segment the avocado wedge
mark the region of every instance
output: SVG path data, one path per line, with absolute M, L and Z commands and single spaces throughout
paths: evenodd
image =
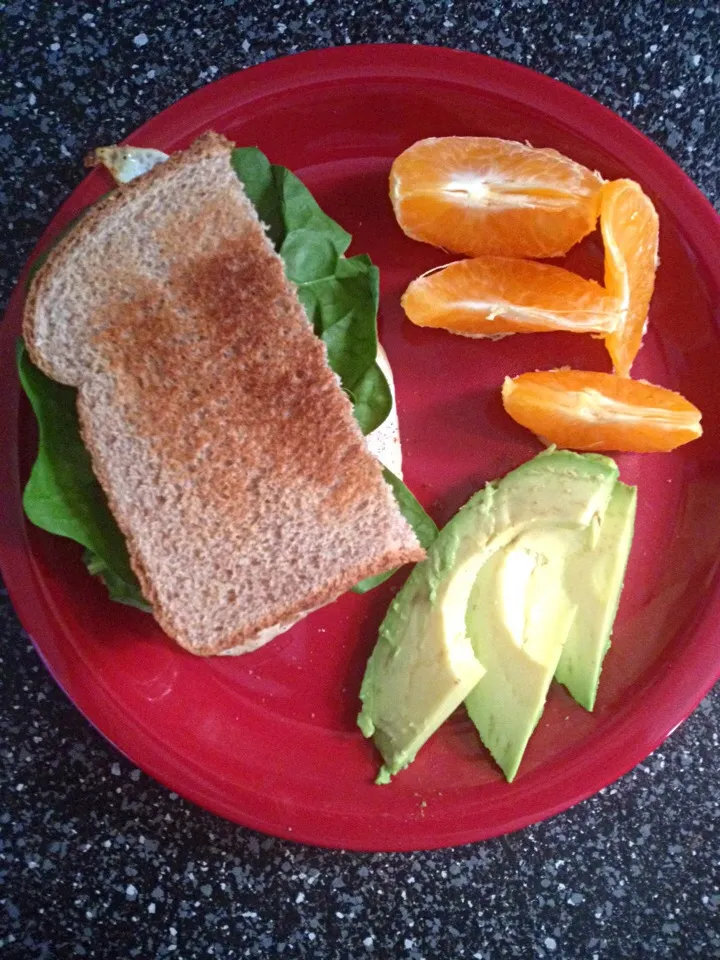
M 568 566 L 566 587 L 569 600 L 577 605 L 577 612 L 561 654 L 554 676 L 579 704 L 589 711 L 594 709 L 603 661 L 610 646 L 610 639 L 618 607 L 633 537 L 637 496 L 637 489 L 618 481 L 615 485 L 594 548 L 579 551 Z
M 465 633 L 464 616 L 468 595 L 482 560 L 471 553 L 459 560 L 442 576 L 439 560 L 433 573 L 430 558 L 435 550 L 437 539 L 428 552 L 428 559 L 415 567 L 404 587 L 394 600 L 381 626 L 377 643 L 368 662 L 360 694 L 363 706 L 357 722 L 365 737 L 372 737 L 385 762 L 378 775 L 376 783 L 388 783 L 391 777 L 411 763 L 420 748 L 459 705 L 484 674 L 484 669 L 474 656 L 471 644 Z M 439 536 L 445 535 L 445 547 L 449 554 L 461 541 L 460 530 L 449 529 L 450 523 Z

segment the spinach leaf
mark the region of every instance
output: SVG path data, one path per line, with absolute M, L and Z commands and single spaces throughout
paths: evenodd
M 368 369 L 363 377 L 355 386 L 351 392 L 355 416 L 364 434 L 368 435 L 378 426 L 375 414 L 378 403 L 378 396 L 382 395 L 391 409 L 392 405 L 392 396 L 388 382 L 378 364 L 374 365 Z
M 72 539 L 86 548 L 84 558 L 91 573 L 100 575 L 108 588 L 111 598 L 149 610 L 130 565 L 126 543 L 110 511 L 103 491 L 93 472 L 90 456 L 81 438 L 76 407 L 76 391 L 50 379 L 31 363 L 24 345 L 19 340 L 17 348 L 17 363 L 21 382 L 38 422 L 39 436 L 38 454 L 23 494 L 23 508 L 29 520 L 35 525 L 51 533 Z
M 343 228 L 323 212 L 310 192 L 292 172 L 282 166 L 271 164 L 263 153 L 255 147 L 233 149 L 231 160 L 234 171 L 243 184 L 248 197 L 255 207 L 259 217 L 268 228 L 268 235 L 275 248 L 280 251 L 287 236 L 299 230 L 307 229 L 312 235 L 330 241 L 338 256 L 347 250 L 352 238 Z
M 152 613 L 152 608 L 142 594 L 139 584 L 130 570 L 131 581 L 127 576 L 115 572 L 100 555 L 89 550 L 83 552 L 83 560 L 90 574 L 97 576 L 103 581 L 112 600 L 137 608 L 144 612 Z
M 405 518 L 413 529 L 421 545 L 427 550 L 437 536 L 438 530 L 434 522 L 403 482 L 388 469 L 384 467 L 383 474 L 385 481 L 391 486 L 399 507 Z M 360 594 L 366 593 L 387 580 L 397 571 L 392 570 L 363 580 L 353 588 L 353 592 Z

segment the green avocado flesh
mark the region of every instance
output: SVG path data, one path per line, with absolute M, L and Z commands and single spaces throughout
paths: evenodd
M 469 694 L 465 701 L 468 712 L 483 742 L 510 782 L 514 778 L 529 739 L 541 716 L 549 687 L 565 641 L 571 628 L 576 609 L 562 589 L 566 560 L 565 550 L 577 536 L 575 530 L 548 526 L 519 535 L 508 548 L 497 552 L 481 570 L 469 598 L 466 620 L 475 653 L 486 668 L 486 674 Z
M 555 677 L 579 704 L 591 712 L 594 708 L 603 660 L 610 646 L 610 638 L 618 607 L 634 532 L 637 495 L 636 489 L 618 481 L 614 487 L 594 549 L 579 551 L 568 568 L 566 586 L 568 596 L 577 606 L 577 611 L 555 672 Z
M 482 740 L 510 782 L 515 777 L 528 742 L 542 714 L 548 690 L 582 598 L 570 595 L 567 581 L 577 553 L 592 552 L 618 475 L 615 462 L 562 452 L 534 461 L 540 474 L 535 497 L 535 525 L 516 528 L 514 537 L 484 566 L 471 591 L 465 620 L 475 655 L 486 668 L 486 674 L 466 698 L 466 708 Z M 519 475 L 510 496 L 523 499 L 529 494 L 526 481 Z
M 379 639 L 368 663 L 360 694 L 363 706 L 357 722 L 366 738 L 372 736 L 385 761 L 376 782 L 383 783 L 410 763 L 420 748 L 458 706 L 484 673 L 484 669 L 476 659 L 464 629 L 464 609 L 478 567 L 471 557 L 466 562 L 458 564 L 435 590 L 431 579 L 429 559 L 415 567 L 403 589 L 394 600 L 380 629 Z
M 605 457 L 550 450 L 542 454 L 475 494 L 438 535 L 423 563 L 417 565 L 387 613 L 367 668 L 360 695 L 363 707 L 357 722 L 366 737 L 372 736 L 385 762 L 378 779 L 382 783 L 412 762 L 418 750 L 463 699 L 488 746 L 499 729 L 499 739 L 512 742 L 503 761 L 509 770 L 516 765 L 539 715 L 564 642 L 572 625 L 574 604 L 547 604 L 543 594 L 557 593 L 567 554 L 598 530 L 618 473 L 615 463 Z M 537 597 L 526 626 L 515 624 L 528 597 Z M 499 683 L 506 688 L 499 708 L 497 696 L 483 693 Z M 541 557 L 529 573 L 525 555 Z M 469 605 L 479 611 L 466 619 Z M 505 599 L 498 600 L 497 591 L 505 591 Z M 494 637 L 499 647 L 491 652 Z

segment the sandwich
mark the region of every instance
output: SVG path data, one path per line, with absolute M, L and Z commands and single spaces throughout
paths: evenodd
M 358 406 L 369 391 L 357 389 L 353 404 L 330 360 L 338 336 L 319 336 L 309 296 L 298 296 L 308 255 L 323 255 L 308 228 L 308 247 L 281 259 L 272 244 L 273 225 L 263 223 L 234 166 L 233 143 L 210 132 L 190 146 L 103 197 L 55 247 L 32 279 L 25 305 L 22 336 L 31 362 L 54 382 L 75 388 L 80 433 L 92 467 L 125 543 L 131 568 L 153 615 L 168 635 L 194 655 L 235 654 L 253 650 L 358 583 L 424 558 L 424 549 L 402 511 L 382 467 L 367 445 Z M 352 274 L 354 257 L 340 267 Z

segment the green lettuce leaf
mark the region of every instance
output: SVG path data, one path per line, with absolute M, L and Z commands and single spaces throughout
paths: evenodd
M 117 602 L 132 606 L 145 612 L 152 612 L 152 607 L 145 599 L 141 591 L 140 586 L 130 569 L 130 576 L 117 573 L 114 569 L 107 564 L 100 554 L 88 549 L 83 554 L 83 560 L 90 574 L 99 577 L 105 585 L 111 599 Z
M 92 469 L 90 456 L 81 438 L 76 407 L 76 391 L 50 379 L 32 364 L 23 343 L 19 340 L 17 348 L 17 365 L 22 386 L 32 406 L 38 424 L 39 436 L 38 454 L 23 494 L 23 507 L 27 517 L 35 525 L 53 534 L 70 538 L 85 547 L 84 559 L 91 573 L 100 575 L 108 589 L 111 599 L 149 610 L 130 565 L 126 543 L 110 511 L 105 495 Z
M 384 479 L 391 487 L 403 515 L 413 529 L 421 545 L 427 550 L 437 536 L 438 528 L 405 484 L 388 469 L 384 467 L 383 472 Z M 397 571 L 392 570 L 363 580 L 354 587 L 353 591 L 360 594 L 366 593 L 387 580 Z
M 379 291 L 379 272 L 366 255 L 344 258 L 352 237 L 324 213 L 302 182 L 285 168 L 274 165 L 256 148 L 234 149 L 231 163 L 268 230 L 269 237 L 283 259 L 288 276 L 297 284 L 299 296 L 316 332 L 326 344 L 329 362 L 353 402 L 355 415 L 365 435 L 383 423 L 393 404 L 389 384 L 375 361 L 377 350 L 376 320 Z M 89 453 L 82 442 L 76 410 L 76 391 L 49 379 L 31 363 L 23 344 L 18 343 L 17 362 L 21 382 L 35 413 L 39 428 L 39 452 L 23 496 L 23 507 L 30 522 L 46 531 L 75 540 L 85 548 L 83 559 L 90 573 L 103 579 L 111 599 L 150 611 L 131 568 L 126 544 L 92 469 Z M 392 487 L 401 510 L 424 546 L 428 546 L 438 531 L 405 485 L 386 469 L 385 478 Z M 390 573 L 366 580 L 354 589 L 363 593 L 390 577 Z M 47 253 L 31 268 L 32 277 Z

